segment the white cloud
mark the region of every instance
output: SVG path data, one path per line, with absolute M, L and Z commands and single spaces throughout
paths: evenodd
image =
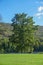
M 43 11 L 43 6 L 40 6 L 38 9 L 39 12 Z
M 35 16 L 36 17 L 39 19 L 41 19 L 42 15 L 43 17 L 43 12 L 38 12 L 40 13 L 36 13 Z
M 43 6 L 41 6 L 37 8 L 39 9 L 37 11 L 39 12 L 34 15 L 40 19 L 43 15 Z
M 37 17 L 39 20 L 43 15 L 43 6 L 39 6 L 37 10 L 37 14 L 36 12 L 35 17 Z M 41 0 L 35 2 L 38 4 L 36 5 L 41 4 L 39 5 L 43 4 L 43 1 Z
M 39 12 L 38 14 L 37 12 L 35 16 L 39 16 L 43 15 L 43 12 Z

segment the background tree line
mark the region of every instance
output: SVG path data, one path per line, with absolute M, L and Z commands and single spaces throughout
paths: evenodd
M 11 24 L 13 27 L 13 31 L 12 29 L 13 34 L 8 38 L 1 39 L 0 42 L 0 53 L 30 53 L 34 52 L 43 51 L 43 44 L 42 46 L 43 42 L 41 45 L 40 38 L 38 38 L 35 34 L 38 29 L 38 26 L 33 24 L 35 24 L 34 20 L 33 22 L 33 17 L 31 17 L 24 13 L 20 14 L 15 14 L 15 15 L 12 19 L 12 24 Z

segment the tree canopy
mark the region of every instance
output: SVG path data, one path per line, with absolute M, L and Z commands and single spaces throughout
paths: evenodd
M 15 16 L 12 18 L 12 26 L 13 26 L 13 35 L 10 37 L 10 42 L 12 42 L 12 45 L 13 45 L 14 49 L 15 52 L 21 52 L 21 53 L 24 52 L 25 53 L 27 52 L 28 53 L 28 52 L 33 52 L 34 49 L 34 46 L 37 42 L 36 42 L 36 38 L 34 34 L 36 31 L 38 29 L 37 26 L 34 25 L 35 22 L 33 21 L 33 17 L 28 16 L 27 14 L 23 13 L 22 14 L 15 14 Z M 36 42 L 36 43 L 35 42 Z

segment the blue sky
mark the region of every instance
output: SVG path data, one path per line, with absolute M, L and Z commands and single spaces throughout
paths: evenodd
M 0 15 L 2 15 L 3 21 L 3 22 L 10 23 L 11 23 L 11 20 L 16 13 L 23 13 L 23 12 L 28 14 L 29 16 L 33 16 L 33 18 L 35 22 L 35 24 L 39 25 L 43 25 L 43 0 L 0 0 Z

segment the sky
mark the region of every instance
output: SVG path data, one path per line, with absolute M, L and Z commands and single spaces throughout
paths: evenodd
M 8 23 L 12 23 L 11 19 L 16 15 L 14 14 L 21 13 L 25 13 L 29 15 L 27 16 L 33 16 L 33 19 L 36 25 L 43 25 L 43 0 L 0 0 L 0 15 L 2 16 L 3 22 Z

